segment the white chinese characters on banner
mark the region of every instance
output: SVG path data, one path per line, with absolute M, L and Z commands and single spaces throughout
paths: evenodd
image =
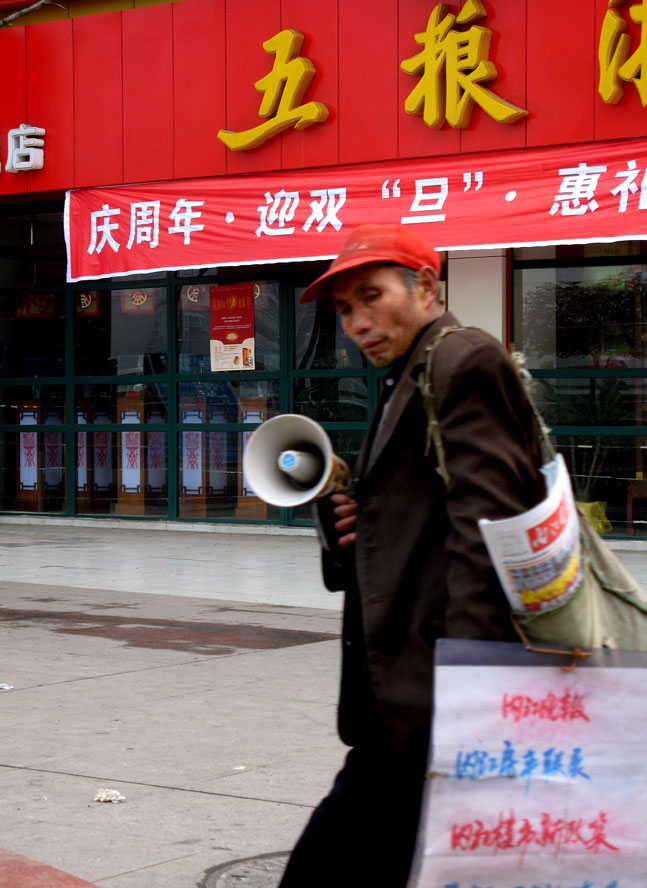
M 193 208 L 204 205 L 204 201 L 188 201 L 183 198 L 178 200 L 174 209 L 170 215 L 170 219 L 176 224 L 168 227 L 168 234 L 182 234 L 185 246 L 189 244 L 191 240 L 191 233 L 204 230 L 204 224 L 194 224 L 193 220 L 198 219 L 203 213 Z
M 417 224 L 429 222 L 444 222 L 447 214 L 435 212 L 442 209 L 448 194 L 448 177 L 438 178 L 420 179 L 415 181 L 415 196 L 410 208 L 411 215 L 401 217 L 400 224 Z M 424 190 L 431 189 L 431 191 Z
M 145 243 L 152 249 L 159 247 L 160 203 L 159 199 L 146 202 L 134 202 L 130 204 L 130 221 L 129 234 L 126 248 L 131 251 L 133 246 Z M 107 244 L 117 254 L 122 244 L 112 232 L 119 232 L 121 209 L 112 207 L 105 202 L 99 210 L 90 213 L 90 241 L 87 247 L 87 254 L 100 254 Z M 185 245 L 191 244 L 191 233 L 204 230 L 204 224 L 195 224 L 193 220 L 199 218 L 203 213 L 193 208 L 204 205 L 204 201 L 189 201 L 179 198 L 168 219 L 175 224 L 166 227 L 169 235 L 181 234 Z
M 587 211 L 594 212 L 600 207 L 595 195 L 600 187 L 600 177 L 606 173 L 611 173 L 606 165 L 590 166 L 581 161 L 576 168 L 559 169 L 559 175 L 563 177 L 559 190 L 549 211 L 550 215 L 559 214 L 563 216 L 583 216 Z M 640 191 L 636 204 L 638 210 L 647 210 L 647 170 L 640 170 L 635 159 L 628 159 L 626 169 L 615 172 L 614 178 L 621 180 L 614 188 L 603 187 L 602 192 L 619 197 L 617 209 L 617 213 L 627 213 L 630 196 Z M 642 174 L 640 186 L 636 185 L 636 180 Z
M 269 191 L 265 193 L 266 204 L 256 207 L 260 217 L 260 223 L 254 234 L 259 238 L 263 235 L 270 236 L 293 235 L 297 226 L 285 224 L 292 222 L 300 202 L 300 194 L 297 190 L 288 192 L 282 189 L 273 194 Z M 314 224 L 314 230 L 321 233 L 329 224 L 336 231 L 340 231 L 343 223 L 337 215 L 346 202 L 346 187 L 336 187 L 332 188 L 310 190 L 310 196 L 316 199 L 309 203 L 311 212 L 301 226 L 301 231 L 308 232 Z
M 420 836 L 411 888 L 623 888 L 644 888 L 647 848 L 644 825 L 647 814 L 645 743 L 645 670 L 629 668 L 579 668 L 566 672 L 558 666 L 453 666 L 436 666 L 433 749 L 424 825 Z
M 337 188 L 316 190 L 310 192 L 311 196 L 319 199 L 310 203 L 312 212 L 302 227 L 302 231 L 308 231 L 316 221 L 316 231 L 321 232 L 329 224 L 337 231 L 341 230 L 343 224 L 336 214 L 342 208 L 346 200 L 346 188 Z
M 601 174 L 607 172 L 607 165 L 590 167 L 585 163 L 580 163 L 577 168 L 566 168 L 558 170 L 563 179 L 558 192 L 555 196 L 555 200 L 549 212 L 552 216 L 559 211 L 564 216 L 582 215 L 588 211 L 595 212 L 599 205 L 595 197 L 595 193 Z
M 638 186 L 634 183 L 637 178 L 643 171 L 638 169 L 635 158 L 627 161 L 627 170 L 622 170 L 616 173 L 615 178 L 623 180 L 615 188 L 611 189 L 611 194 L 620 196 L 618 211 L 623 213 L 627 211 L 629 198 L 629 194 L 635 194 L 638 190 Z M 640 186 L 640 194 L 638 204 L 639 209 L 647 209 L 647 171 L 645 171 L 642 178 Z
M 159 224 L 160 200 L 147 202 L 131 203 L 130 231 L 127 249 L 131 249 L 134 244 L 147 243 L 151 249 L 157 247 L 159 242 Z

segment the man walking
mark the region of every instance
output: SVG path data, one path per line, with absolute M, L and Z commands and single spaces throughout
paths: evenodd
M 427 418 L 418 385 L 427 347 L 443 328 L 459 323 L 439 303 L 439 259 L 434 249 L 407 228 L 397 225 L 366 225 L 354 230 L 327 271 L 303 292 L 302 302 L 331 298 L 343 328 L 375 367 L 387 369 L 384 388 L 359 458 L 354 495 L 336 495 L 318 505 L 323 547 L 324 580 L 329 589 L 345 589 L 342 678 L 339 708 L 339 736 L 351 749 L 329 795 L 320 803 L 292 854 L 280 888 L 404 888 L 412 862 L 425 770 L 432 708 L 434 641 L 439 637 L 515 640 L 507 603 L 487 553 L 476 521 L 508 517 L 534 506 L 544 495 L 540 450 L 532 412 L 512 361 L 498 342 L 480 330 L 467 329 L 445 336 L 433 352 L 431 379 L 449 478 L 447 485 L 439 473 L 435 450 L 427 448 Z

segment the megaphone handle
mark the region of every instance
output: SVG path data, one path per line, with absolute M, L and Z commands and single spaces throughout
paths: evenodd
M 340 547 L 337 542 L 340 535 L 334 526 L 338 519 L 333 510 L 335 504 L 327 496 L 313 502 L 313 518 L 322 548 L 322 576 L 325 586 L 331 591 L 349 590 L 356 585 L 355 571 L 355 546 Z
M 335 527 L 335 523 L 339 520 L 334 511 L 335 505 L 329 496 L 325 496 L 313 501 L 313 517 L 316 529 L 318 533 L 322 547 L 327 551 L 337 554 L 346 551 L 338 546 L 339 533 Z

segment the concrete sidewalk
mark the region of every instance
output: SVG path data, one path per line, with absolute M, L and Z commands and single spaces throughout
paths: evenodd
M 276 885 L 287 853 L 342 762 L 345 751 L 335 735 L 335 714 L 339 669 L 340 596 L 327 593 L 320 582 L 318 544 L 312 536 L 150 530 L 129 525 L 12 523 L 0 521 L 0 682 L 14 687 L 0 692 L 0 850 L 0 888 L 73 888 L 81 881 L 114 888 L 271 888 Z M 615 543 L 620 558 L 643 584 L 647 583 L 645 543 Z M 78 880 L 35 882 L 38 867 L 20 862 L 16 854 L 74 875 Z M 93 801 L 99 788 L 117 789 L 126 799 L 116 804 Z
M 284 859 L 272 856 L 289 850 L 344 758 L 334 727 L 339 665 L 339 600 L 324 591 L 318 576 L 316 541 L 311 538 L 273 537 L 264 539 L 229 535 L 206 535 L 158 533 L 152 543 L 148 531 L 0 525 L 0 682 L 14 687 L 0 692 L 1 746 L 0 757 L 0 848 L 59 869 L 98 886 L 117 888 L 210 888 L 243 883 L 252 888 L 274 884 Z M 176 594 L 150 594 L 134 577 L 152 572 L 167 579 Z M 126 800 L 116 804 L 93 801 L 98 788 L 118 789 Z M 289 592 L 293 605 L 267 603 L 266 586 Z M 316 597 L 329 607 L 316 609 L 298 604 Z M 243 599 L 253 580 L 260 602 Z M 27 888 L 29 883 L 1 881 L 2 888 Z M 125 560 L 131 565 L 132 590 L 122 567 Z M 266 582 L 251 578 L 264 567 Z M 260 858 L 250 864 L 232 864 L 248 858 Z M 227 584 L 217 580 L 226 567 Z M 94 551 L 95 571 L 87 571 Z

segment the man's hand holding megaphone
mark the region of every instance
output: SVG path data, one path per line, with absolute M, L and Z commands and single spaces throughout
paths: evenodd
M 345 493 L 336 493 L 331 496 L 332 503 L 335 503 L 334 513 L 338 519 L 333 526 L 340 535 L 337 540 L 337 545 L 341 547 L 345 547 L 356 543 L 356 534 L 355 530 L 357 518 L 358 503 Z

